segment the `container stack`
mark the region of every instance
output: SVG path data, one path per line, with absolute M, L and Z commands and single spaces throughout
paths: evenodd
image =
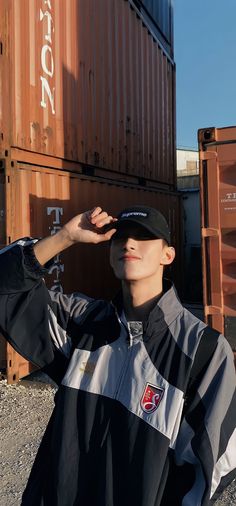
M 202 215 L 203 274 L 205 319 L 208 323 L 226 336 L 236 353 L 236 126 L 227 128 L 214 128 L 202 129 L 198 131 L 200 159 L 200 171 Z
M 0 232 L 1 247 L 23 236 L 41 237 L 56 233 L 64 223 L 74 215 L 98 205 L 115 215 L 123 207 L 135 204 L 144 204 L 159 208 L 170 222 L 173 242 L 177 250 L 177 260 L 173 275 L 178 287 L 181 270 L 181 211 L 180 198 L 176 190 L 175 101 L 175 66 L 173 58 L 172 0 L 156 2 L 133 0 L 21 0 L 2 0 L 0 4 L 1 61 L 0 72 L 1 95 L 0 112 L 0 197 L 1 201 Z M 96 297 L 111 297 L 118 288 L 109 267 L 104 245 L 95 248 L 83 246 L 74 247 L 57 257 L 45 283 L 51 289 L 67 292 L 80 291 Z M 9 381 L 15 381 L 31 369 L 9 346 L 7 352 L 1 353 L 1 363 L 6 362 Z

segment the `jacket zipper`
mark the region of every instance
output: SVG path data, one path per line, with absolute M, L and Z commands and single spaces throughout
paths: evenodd
M 121 389 L 121 386 L 129 365 L 131 357 L 131 355 L 133 351 L 133 338 L 128 328 L 126 327 L 127 331 L 128 329 L 129 339 L 129 345 L 127 345 L 127 354 L 118 380 L 114 398 L 118 400 L 118 396 Z M 116 313 L 120 324 L 123 325 L 124 325 L 122 321 L 120 319 L 118 314 Z

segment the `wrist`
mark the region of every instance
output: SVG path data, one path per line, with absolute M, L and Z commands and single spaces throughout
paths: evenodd
M 73 239 L 70 234 L 66 227 L 64 227 L 66 226 L 62 227 L 60 231 L 56 233 L 57 238 L 60 242 L 63 250 L 73 245 L 77 241 L 73 240 Z

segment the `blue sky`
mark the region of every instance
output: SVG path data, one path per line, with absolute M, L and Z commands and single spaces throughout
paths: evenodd
M 175 55 L 177 80 L 177 147 L 197 147 L 197 129 L 212 126 L 220 127 L 236 125 L 236 0 L 174 0 Z

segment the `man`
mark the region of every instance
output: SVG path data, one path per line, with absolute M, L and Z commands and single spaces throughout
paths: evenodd
M 235 375 L 232 352 L 226 340 L 183 308 L 171 283 L 163 279 L 164 268 L 174 260 L 175 253 L 171 243 L 169 229 L 165 219 L 157 210 L 143 206 L 135 206 L 122 211 L 117 220 L 98 207 L 75 217 L 55 235 L 39 241 L 27 239 L 19 241 L 1 251 L 1 296 L 0 329 L 16 350 L 46 371 L 60 385 L 55 398 L 55 407 L 38 452 L 22 501 L 23 506 L 204 506 L 212 504 L 224 488 L 235 476 L 236 459 L 235 444 Z M 103 300 L 94 300 L 77 293 L 68 296 L 60 293 L 49 293 L 42 278 L 47 269 L 47 262 L 60 252 L 75 243 L 97 243 L 110 240 L 110 262 L 115 274 L 121 280 L 121 292 L 111 303 Z

